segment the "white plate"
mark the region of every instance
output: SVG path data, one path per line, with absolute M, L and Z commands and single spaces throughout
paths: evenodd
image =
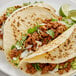
M 3 52 L 0 52 L 0 70 L 6 73 L 11 76 L 28 76 L 26 75 L 21 71 L 18 69 L 16 69 L 8 63 L 5 56 Z M 76 9 L 76 5 L 75 2 L 72 2 L 72 0 L 42 0 L 41 1 L 45 1 L 44 2 L 49 4 L 53 6 L 57 11 L 58 14 L 58 10 L 61 5 L 67 3 L 71 5 L 71 9 Z M 31 1 L 29 2 L 39 1 L 41 0 L 26 0 L 27 1 L 23 0 L 15 0 L 17 1 L 12 1 L 6 4 L 3 5 L 5 6 L 0 7 L 0 12 L 4 11 L 7 7 L 14 6 L 15 5 L 19 5 L 23 3 L 29 1 L 27 2 Z M 76 75 L 76 74 L 75 73 L 75 75 Z M 74 0 L 73 0 L 73 1 L 74 1 Z

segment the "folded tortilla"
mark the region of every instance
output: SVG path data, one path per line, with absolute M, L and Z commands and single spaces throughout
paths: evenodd
M 56 11 L 50 6 L 46 4 L 42 3 L 37 3 L 39 4 L 30 5 L 22 8 L 14 12 L 7 20 L 4 26 L 6 26 L 4 28 L 4 32 L 3 45 L 4 51 L 6 55 L 8 60 L 10 61 L 8 62 L 12 62 L 10 56 L 9 58 L 9 53 L 11 49 L 11 46 L 15 44 L 16 44 L 17 41 L 21 39 L 22 34 L 25 34 L 29 28 L 33 27 L 36 23 L 36 22 L 40 24 L 40 22 L 41 24 L 43 20 L 52 18 L 57 19 L 58 17 L 54 12 Z
M 27 66 L 26 65 L 30 63 L 30 58 L 29 61 L 25 60 L 24 62 L 20 63 L 19 68 L 26 74 L 24 75 L 31 76 L 69 76 L 75 73 L 76 71 L 76 69 L 72 69 L 72 68 L 67 72 L 64 70 L 63 74 L 59 74 L 57 69 L 52 70 L 54 71 L 50 71 L 47 73 L 43 74 L 42 75 L 41 70 L 37 70 L 37 72 L 33 74 L 28 73 L 26 72 Z M 35 63 L 33 64 L 40 64 L 38 63 L 37 63 L 33 61 L 32 62 L 31 64 Z M 36 58 L 36 60 L 37 60 L 37 59 Z M 41 61 L 41 63 L 42 63 L 42 62 Z
M 36 51 L 38 52 L 31 55 L 26 58 L 25 58 L 28 62 L 29 59 L 27 58 L 30 58 L 30 62 L 34 61 L 38 62 L 49 63 L 59 63 L 67 61 L 67 60 L 72 58 L 76 56 L 76 24 L 74 25 L 70 28 L 57 38 L 53 41 L 52 40 L 51 44 L 48 44 L 47 47 L 40 47 L 42 48 L 38 51 Z M 47 53 L 46 51 L 47 49 Z M 42 50 L 44 51 L 41 51 Z
M 67 37 L 69 38 L 66 38 L 66 41 L 64 36 L 63 40 L 64 42 L 52 50 L 46 53 L 36 56 L 34 56 L 34 54 L 28 57 L 26 57 L 20 62 L 19 67 L 22 71 L 23 71 L 29 76 L 68 76 L 76 72 L 76 71 L 75 67 L 73 70 L 72 65 L 73 61 L 70 62 L 71 66 L 71 69 L 67 72 L 62 73 L 64 74 L 60 74 L 54 70 L 55 71 L 51 71 L 45 74 L 41 74 L 41 69 L 40 71 L 36 70 L 38 71 L 34 74 L 26 73 L 27 66 L 26 65 L 30 63 L 31 64 L 37 64 L 41 63 L 44 64 L 42 63 L 47 64 L 47 63 L 56 64 L 62 64 L 60 63 L 64 64 L 64 63 L 69 61 L 67 60 L 71 60 L 71 59 L 76 57 L 76 24 L 74 25 L 70 28 L 66 34 Z M 68 36 L 68 35 L 69 33 L 71 35 Z M 73 63 L 76 64 L 76 61 Z M 56 43 L 58 42 L 55 43 L 57 44 L 60 42 Z M 63 35 L 60 36 L 63 37 Z M 75 64 L 74 67 L 76 66 Z
M 14 12 L 7 20 L 4 26 L 5 26 L 4 29 L 4 36 L 3 43 L 4 51 L 7 57 L 7 58 L 9 61 L 10 62 L 14 65 L 15 65 L 13 61 L 12 63 L 11 57 L 10 59 L 9 53 L 11 49 L 12 45 L 16 44 L 17 41 L 21 39 L 22 34 L 28 33 L 27 32 L 28 29 L 34 27 L 32 26 L 36 25 L 36 21 L 39 24 L 41 24 L 43 20 L 48 19 L 55 18 L 53 19 L 58 19 L 58 17 L 55 13 L 55 11 L 52 7 L 48 6 L 47 6 L 44 4 L 38 3 L 40 4 L 29 5 L 31 6 L 24 7 Z M 47 44 L 48 45 L 43 46 L 38 49 L 39 50 L 35 52 L 29 55 L 29 56 L 24 58 L 21 62 L 19 61 L 17 62 L 20 62 L 19 67 L 22 68 L 23 68 L 24 72 L 26 68 L 25 67 L 27 63 L 57 63 L 57 64 L 67 61 L 67 60 L 72 58 L 75 57 L 76 53 L 75 51 L 76 49 L 75 47 L 76 41 L 75 42 L 76 36 L 76 25 L 74 25 L 72 26 L 67 30 L 55 39 Z M 35 75 L 36 76 L 38 76 L 42 74 L 40 72 Z M 50 75 L 49 73 L 48 76 L 50 76 Z M 57 75 L 58 74 L 54 75 L 57 76 Z M 46 76 L 47 74 L 45 75 Z
M 3 31 L 4 26 L 5 22 L 7 19 L 11 14 L 12 13 L 15 11 L 16 10 L 22 7 L 18 5 L 19 6 L 14 6 L 6 8 L 5 10 L 0 13 L 0 33 L 2 36 L 2 37 L 0 36 L 0 51 L 3 51 Z M 9 13 L 10 11 L 11 13 Z M 12 9 L 12 10 L 11 11 L 11 9 Z M 8 12 L 8 10 L 9 10 L 9 11 Z

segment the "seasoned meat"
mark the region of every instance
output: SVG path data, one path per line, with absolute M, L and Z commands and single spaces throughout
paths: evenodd
M 39 30 L 45 31 L 49 28 L 46 28 L 46 26 L 42 26 L 38 28 L 41 29 Z
M 61 34 L 62 32 L 63 34 L 63 30 L 64 31 L 68 28 L 64 25 L 63 25 L 61 27 L 60 25 L 57 29 L 57 32 Z
M 50 69 L 51 71 L 55 69 L 54 68 L 56 67 L 56 64 L 50 64 Z
M 71 68 L 71 62 L 73 62 L 76 58 L 73 58 L 66 61 L 67 61 L 59 64 L 52 64 L 52 63 L 38 63 L 39 64 L 39 66 L 37 66 L 37 67 L 40 67 L 42 69 L 38 71 L 41 71 L 41 74 L 45 74 L 45 73 L 48 73 L 49 71 L 53 71 L 56 68 L 57 65 L 62 66 L 62 68 L 60 68 L 58 67 L 58 71 L 55 71 L 58 72 L 60 75 L 63 74 L 64 72 L 69 72 Z M 37 72 L 36 68 L 34 68 L 32 65 L 36 63 L 28 63 L 26 67 L 27 67 L 27 70 L 26 71 L 27 73 L 34 74 L 35 72 Z M 67 64 L 66 67 L 65 64 Z M 34 70 L 32 71 L 32 70 Z M 69 62 L 70 61 L 70 62 Z M 36 67 L 36 66 L 35 67 Z
M 9 54 L 9 55 L 11 58 L 12 60 L 14 56 L 15 57 L 19 56 L 22 52 L 22 50 L 17 50 L 16 48 L 12 50 L 11 51 Z
M 46 32 L 41 31 L 40 33 L 42 38 L 43 36 L 43 38 L 49 36 Z
M 62 16 L 59 16 L 58 20 L 61 21 L 62 20 Z
M 44 66 L 47 64 L 41 63 L 39 65 L 41 69 L 45 67 Z
M 6 19 L 7 19 L 6 14 L 2 14 L 4 15 L 0 16 L 0 28 L 2 26 Z
M 71 68 L 71 64 L 69 62 L 67 66 L 64 70 L 67 72 L 69 72 L 69 71 Z
M 44 74 L 48 72 L 50 68 L 50 66 L 48 64 L 46 67 L 45 65 L 43 69 L 42 70 L 42 74 Z
M 14 7 L 16 8 L 20 8 L 22 7 L 18 5 L 16 6 Z
M 32 47 L 27 49 L 29 50 L 27 51 L 33 50 L 31 51 L 36 51 L 37 47 L 37 42 L 35 41 L 38 41 L 43 42 L 41 43 L 43 44 L 38 47 L 45 45 L 46 44 L 48 44 L 48 42 L 53 40 L 53 39 L 57 37 L 67 29 L 68 28 L 64 25 L 55 21 L 51 21 L 51 19 L 47 20 L 49 19 L 45 20 L 43 23 L 45 24 L 41 26 L 37 29 L 39 30 L 32 33 L 33 34 L 29 34 L 28 33 L 27 38 L 25 42 L 25 48 L 29 46 L 27 45 L 32 45 Z M 54 38 L 51 37 L 53 36 L 50 36 L 47 32 L 48 30 L 52 30 L 54 33 Z
M 34 32 L 32 36 L 35 40 L 39 40 L 39 34 L 36 32 Z
M 26 72 L 32 74 L 36 73 L 36 69 L 31 65 L 33 64 L 27 64 L 26 67 L 27 67 Z
M 0 39 L 3 39 L 3 35 L 4 34 L 0 33 Z

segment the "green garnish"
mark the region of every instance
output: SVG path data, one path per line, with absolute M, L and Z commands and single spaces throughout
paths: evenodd
M 7 8 L 7 11 L 6 12 L 10 14 L 16 10 L 18 8 L 15 8 L 14 6 L 12 7 Z
M 18 63 L 13 63 L 17 66 L 18 66 Z
M 38 63 L 36 63 L 34 64 L 31 65 L 38 71 L 42 69 L 40 68 Z
M 10 17 L 10 13 L 11 15 L 15 10 L 19 9 L 14 7 L 16 6 L 11 7 L 7 8 L 6 13 L 7 18 L 9 15 Z
M 30 28 L 28 29 L 28 33 L 32 33 L 31 34 L 37 30 L 37 27 L 33 27 L 35 28 Z
M 6 14 L 7 17 L 11 15 L 10 14 L 8 11 Z
M 73 61 L 71 64 L 72 68 L 75 69 L 76 69 L 76 61 Z
M 11 50 L 17 47 L 14 45 L 11 47 Z
M 59 69 L 63 69 L 63 65 L 62 67 L 60 64 Z
M 27 2 L 29 3 L 23 3 L 23 6 L 27 6 L 31 4 L 31 2 Z
M 22 39 L 20 41 L 20 45 L 22 46 L 24 41 L 26 40 L 27 36 L 22 36 Z
M 54 31 L 50 30 L 48 30 L 47 33 L 48 34 L 53 37 L 51 38 L 54 38 Z
M 21 40 L 16 42 L 16 45 L 13 45 L 11 48 L 11 50 L 15 48 L 20 49 L 25 49 L 23 45 L 24 41 L 26 40 L 27 36 L 26 35 L 21 37 L 23 38 Z
M 11 62 L 15 64 L 17 67 L 20 61 L 19 58 L 19 56 L 15 58 L 17 59 L 15 61 L 13 58 Z
M 20 41 L 17 41 L 16 46 L 17 49 L 21 49 L 22 48 L 21 45 Z
M 58 19 L 53 19 L 50 21 L 58 21 Z
M 56 69 L 60 68 L 59 67 L 58 63 L 56 66 Z
M 29 28 L 28 31 L 28 33 L 32 34 L 33 33 L 38 30 L 39 27 L 43 25 L 38 25 L 38 22 L 36 27 L 35 25 L 33 28 Z
M 26 39 L 27 36 L 22 36 L 22 39 L 21 40 L 16 42 L 16 48 L 18 49 L 22 49 L 23 45 L 23 43 Z
M 68 64 L 69 63 L 65 63 L 64 68 L 67 68 Z

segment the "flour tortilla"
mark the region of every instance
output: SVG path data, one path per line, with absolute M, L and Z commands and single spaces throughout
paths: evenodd
M 3 45 L 4 51 L 6 55 L 8 60 L 9 60 L 10 63 L 11 61 L 11 60 L 9 56 L 9 53 L 12 45 L 16 43 L 16 41 L 21 39 L 21 35 L 26 33 L 29 28 L 34 26 L 35 25 L 37 24 L 35 23 L 40 23 L 38 24 L 42 23 L 43 20 L 53 18 L 57 19 L 58 17 L 55 13 L 55 11 L 52 7 L 47 5 L 46 3 L 44 7 L 44 3 L 37 3 L 39 4 L 30 5 L 22 8 L 16 11 L 12 14 L 11 15 L 7 20 L 4 26 L 4 33 L 3 38 L 4 36 L 3 41 Z
M 26 64 L 29 63 L 30 63 L 30 58 L 29 61 L 24 61 L 24 62 L 19 64 L 19 68 L 28 76 L 71 76 L 74 72 L 75 74 L 76 70 L 70 69 L 70 71 L 69 72 L 65 72 L 61 75 L 56 72 L 52 71 L 48 71 L 50 72 L 46 74 L 42 74 L 40 73 L 42 72 L 38 71 L 34 74 L 30 74 L 26 73 Z M 32 62 L 34 62 L 33 60 Z
M 76 24 L 74 25 L 70 28 L 66 34 L 68 34 L 66 35 L 70 34 L 66 40 L 60 45 L 52 50 L 46 53 L 36 56 L 33 55 L 32 57 L 32 55 L 28 57 L 26 57 L 20 62 L 19 67 L 21 70 L 25 72 L 28 76 L 69 76 L 74 73 L 76 72 L 76 70 L 71 69 L 68 73 L 65 72 L 61 75 L 60 75 L 56 72 L 50 72 L 47 74 L 45 74 L 41 75 L 41 72 L 39 71 L 32 75 L 30 74 L 28 74 L 24 71 L 26 71 L 26 64 L 29 63 L 50 63 L 57 64 L 65 62 L 72 58 L 76 57 Z
M 23 61 L 27 60 L 28 62 L 30 57 L 30 62 L 34 61 L 35 62 L 50 63 L 59 63 L 67 61 L 67 60 L 76 56 L 76 24 L 74 25 L 70 28 L 57 38 L 49 44 L 45 46 L 40 48 L 38 51 L 27 57 L 25 57 Z

